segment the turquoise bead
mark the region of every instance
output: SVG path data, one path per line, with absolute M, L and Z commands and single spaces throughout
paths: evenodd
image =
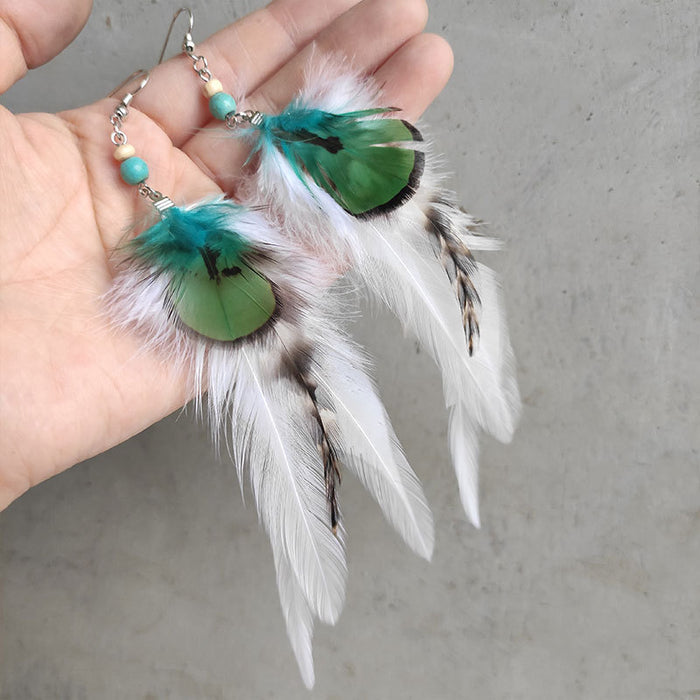
M 148 178 L 149 174 L 148 166 L 144 160 L 138 157 L 130 157 L 122 162 L 120 168 L 121 177 L 127 184 L 134 185 L 140 184 Z
M 209 100 L 209 108 L 212 115 L 219 120 L 224 120 L 228 114 L 236 111 L 236 102 L 232 96 L 224 92 L 220 92 L 213 95 Z

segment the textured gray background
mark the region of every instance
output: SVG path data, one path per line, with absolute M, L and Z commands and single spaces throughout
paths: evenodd
M 303 690 L 284 632 L 268 545 L 251 507 L 243 508 L 233 470 L 213 460 L 204 432 L 186 415 L 165 420 L 131 441 L 32 490 L 0 516 L 2 585 L 0 596 L 0 698 L 498 698 L 687 699 L 700 697 L 700 344 L 699 55 L 700 7 L 696 0 L 432 1 L 431 28 L 452 40 L 457 66 L 450 85 L 428 114 L 440 147 L 450 154 L 454 188 L 472 211 L 489 220 L 510 245 L 495 263 L 503 273 L 525 407 L 521 428 L 510 447 L 486 441 L 482 463 L 483 530 L 469 528 L 459 506 L 445 444 L 445 418 L 436 374 L 428 360 L 385 318 L 358 321 L 355 331 L 374 353 L 383 396 L 436 514 L 437 548 L 432 565 L 417 560 L 384 525 L 373 502 L 348 478 L 343 485 L 351 571 L 346 609 L 337 627 L 318 629 L 315 646 L 317 685 L 312 695 Z M 9 92 L 2 102 L 17 110 L 56 109 L 90 101 L 108 92 L 131 68 L 151 62 L 174 3 L 97 0 L 89 25 L 65 54 Z M 262 3 L 196 2 L 199 37 Z

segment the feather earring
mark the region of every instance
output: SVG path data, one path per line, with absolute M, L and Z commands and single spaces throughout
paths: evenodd
M 206 406 L 215 443 L 223 434 L 242 482 L 248 476 L 261 520 L 271 541 L 280 598 L 290 639 L 304 681 L 310 688 L 314 683 L 311 640 L 315 618 L 333 625 L 343 605 L 346 573 L 343 533 L 337 498 L 340 463 L 355 473 L 381 506 L 388 520 L 419 555 L 430 559 L 433 546 L 433 522 L 420 485 L 407 462 L 365 366 L 365 357 L 334 322 L 341 312 L 338 300 L 328 289 L 334 274 L 316 259 L 305 255 L 258 212 L 218 196 L 182 207 L 147 184 L 148 167 L 129 142 L 122 126 L 134 96 L 148 83 L 149 73 L 139 70 L 123 84 L 138 83 L 120 101 L 110 119 L 122 178 L 152 204 L 151 219 L 115 251 L 117 274 L 105 301 L 115 325 L 141 333 L 145 346 L 161 353 L 164 360 L 184 368 L 196 392 L 198 413 Z
M 252 109 L 237 111 L 235 100 L 212 75 L 203 56 L 196 54 L 192 35 L 192 14 L 189 9 L 190 27 L 182 46 L 203 82 L 213 116 L 225 123 L 236 137 L 249 139 L 258 169 L 242 186 L 246 197 L 267 207 L 283 222 L 287 235 L 349 273 L 397 316 L 406 330 L 416 337 L 440 367 L 446 404 L 449 411 L 449 444 L 465 511 L 472 522 L 479 527 L 478 494 L 478 433 L 482 430 L 507 443 L 512 438 L 520 411 L 520 399 L 514 372 L 513 355 L 504 319 L 498 284 L 492 271 L 474 259 L 473 252 L 498 249 L 497 242 L 479 234 L 479 222 L 459 208 L 452 194 L 446 190 L 419 129 L 397 115 L 398 109 L 382 106 L 381 93 L 371 80 L 351 70 L 341 60 L 316 61 L 307 72 L 305 86 L 280 115 L 267 115 Z
M 226 122 L 236 136 L 249 139 L 258 158 L 257 171 L 243 187 L 255 188 L 256 197 L 279 215 L 298 240 L 329 256 L 346 261 L 357 280 L 392 311 L 432 356 L 442 372 L 445 401 L 450 413 L 449 442 L 464 507 L 473 524 L 479 525 L 477 478 L 477 436 L 482 429 L 505 443 L 512 438 L 520 411 L 520 399 L 514 375 L 513 356 L 502 311 L 499 289 L 494 273 L 474 258 L 475 251 L 497 249 L 496 242 L 478 233 L 479 223 L 459 208 L 433 167 L 433 158 L 417 128 L 395 116 L 395 109 L 375 107 L 382 102 L 379 91 L 370 80 L 348 69 L 341 61 L 331 59 L 309 67 L 304 88 L 280 115 L 265 115 L 249 110 L 227 117 Z

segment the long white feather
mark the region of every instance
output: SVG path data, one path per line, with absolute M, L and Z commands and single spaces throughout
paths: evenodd
M 443 386 L 448 407 L 461 402 L 468 406 L 477 424 L 501 440 L 508 441 L 514 432 L 517 409 L 502 389 L 503 359 L 488 352 L 492 345 L 501 355 L 504 344 L 502 336 L 504 329 L 488 326 L 480 337 L 479 346 L 471 358 L 468 354 L 458 306 L 446 275 L 429 254 L 428 243 L 417 234 L 412 223 L 408 222 L 399 229 L 375 224 L 364 245 L 369 253 L 359 274 L 372 291 L 387 304 L 410 332 L 416 336 L 437 362 L 443 372 Z M 482 307 L 482 316 L 487 317 L 493 310 Z
M 480 528 L 478 476 L 478 459 L 479 447 L 477 429 L 469 417 L 464 405 L 460 403 L 453 407 L 450 412 L 448 435 L 453 463 L 458 482 L 461 501 L 466 514 L 475 527 Z
M 308 689 L 312 688 L 315 682 L 315 677 L 313 664 L 312 641 L 314 622 L 313 614 L 302 589 L 290 565 L 289 561 L 279 549 L 273 550 L 277 576 L 278 588 L 281 605 L 285 619 L 288 636 L 304 683 Z
M 357 350 L 336 332 L 328 337 L 315 374 L 319 385 L 319 395 L 325 394 L 333 408 L 331 430 L 341 447 L 344 464 L 352 470 L 380 505 L 386 518 L 415 552 L 426 559 L 431 559 L 434 542 L 434 528 L 431 513 L 420 483 L 411 468 L 395 435 L 388 416 L 371 380 L 362 367 L 363 362 Z
M 479 265 L 476 285 L 481 295 L 479 344 L 470 358 L 466 351 L 465 338 L 456 304 L 444 272 L 404 240 L 397 241 L 391 231 L 377 227 L 372 245 L 375 255 L 361 273 L 364 280 L 385 302 L 431 354 L 441 369 L 446 403 L 450 410 L 450 447 L 464 505 L 468 516 L 475 525 L 479 526 L 476 462 L 478 451 L 476 425 L 503 441 L 509 441 L 515 428 L 520 404 L 512 366 L 512 353 L 500 312 L 493 275 L 487 268 Z
M 243 358 L 236 380 L 236 390 L 233 397 L 232 444 L 239 450 L 245 450 L 251 474 L 251 479 L 260 517 L 268 532 L 273 549 L 280 549 L 304 592 L 311 607 L 322 621 L 332 624 L 336 622 L 343 604 L 346 572 L 342 539 L 333 534 L 328 524 L 327 503 L 322 469 L 316 447 L 307 427 L 303 425 L 307 405 L 287 382 L 270 381 L 265 378 L 265 364 L 271 360 L 263 354 L 243 347 L 239 351 Z

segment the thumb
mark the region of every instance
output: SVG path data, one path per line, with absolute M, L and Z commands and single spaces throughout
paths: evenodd
M 92 0 L 53 0 L 49 3 L 43 0 L 0 0 L 0 93 L 4 92 L 22 77 L 30 69 L 45 63 L 62 51 L 75 37 L 87 21 L 92 5 Z

